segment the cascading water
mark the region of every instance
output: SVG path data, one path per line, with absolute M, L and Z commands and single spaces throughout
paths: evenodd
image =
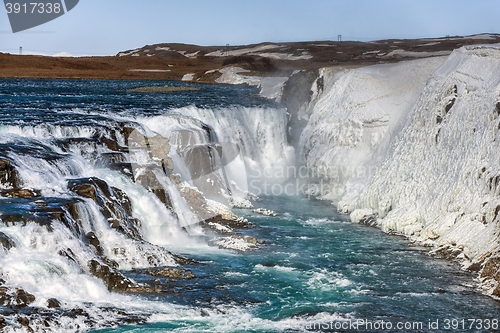
M 58 297 L 58 302 L 93 301 L 100 297 L 109 297 L 105 289 L 126 291 L 139 285 L 118 271 L 177 265 L 186 260 L 168 251 L 192 251 L 197 248 L 206 249 L 207 234 L 200 226 L 201 221 L 229 213 L 227 208 L 205 198 L 194 186 L 204 176 L 211 187 L 219 188 L 219 197 L 205 193 L 206 197 L 225 203 L 231 202 L 232 187 L 239 182 L 242 188 L 248 188 L 238 177 L 242 174 L 229 169 L 227 175 L 224 163 L 230 143 L 239 150 L 230 159 L 262 166 L 277 160 L 280 164 L 289 152 L 283 132 L 286 125 L 285 111 L 273 108 L 246 107 L 204 108 L 194 106 L 161 110 L 150 116 L 148 109 L 126 108 L 117 114 L 112 110 L 100 111 L 92 95 L 80 94 L 80 99 L 88 101 L 87 108 L 73 107 L 64 94 L 59 95 L 48 80 L 40 84 L 45 87 L 46 96 L 35 96 L 40 105 L 52 105 L 46 109 L 31 109 L 27 100 L 34 93 L 29 89 L 20 93 L 25 104 L 15 104 L 17 93 L 9 93 L 0 120 L 0 155 L 7 177 L 0 182 L 1 234 L 9 246 L 1 246 L 2 268 L 0 272 L 4 284 L 35 295 L 37 306 L 51 298 Z M 23 86 L 23 81 L 5 81 L 1 88 L 10 92 L 10 84 Z M 30 263 L 22 266 L 14 263 L 21 255 L 30 258 Z M 86 285 L 76 289 L 72 280 L 76 278 Z M 208 163 L 200 177 L 194 174 L 203 168 L 200 161 Z M 195 147 L 209 147 L 196 152 Z M 252 113 L 261 115 L 254 119 Z M 174 172 L 182 174 L 180 179 Z
M 162 94 L 129 92 L 133 88 L 152 82 L 37 80 L 0 80 L 0 305 L 0 330 L 7 332 L 41 331 L 52 332 L 79 332 L 109 327 L 109 332 L 135 331 L 140 332 L 174 331 L 183 332 L 308 332 L 327 323 L 342 323 L 363 318 L 426 321 L 443 315 L 493 318 L 497 312 L 492 300 L 473 293 L 469 278 L 444 262 L 431 260 L 399 239 L 381 236 L 379 231 L 351 224 L 328 204 L 297 196 L 264 197 L 251 202 L 264 183 L 281 184 L 287 177 L 285 170 L 295 159 L 293 149 L 287 144 L 287 111 L 257 96 L 253 87 L 214 85 L 197 85 L 201 90 Z

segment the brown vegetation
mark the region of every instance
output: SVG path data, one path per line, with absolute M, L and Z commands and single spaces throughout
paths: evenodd
M 228 65 L 241 67 L 253 72 L 248 75 L 283 75 L 297 69 L 315 70 L 322 67 L 339 65 L 348 66 L 357 66 L 413 59 L 417 57 L 433 56 L 432 52 L 443 51 L 451 51 L 464 45 L 500 43 L 500 35 L 490 35 L 489 40 L 478 36 L 409 40 L 388 40 L 368 42 L 335 42 L 329 41 L 282 43 L 266 43 L 243 46 L 202 46 L 182 44 L 167 44 L 147 45 L 141 48 L 120 53 L 116 56 L 64 58 L 41 56 L 0 54 L 0 78 L 54 78 L 156 80 L 180 80 L 186 73 L 194 73 L 196 82 L 213 82 L 218 76 L 216 70 Z M 299 58 L 295 60 L 278 59 L 280 54 Z M 396 50 L 421 53 L 415 54 L 390 53 Z M 219 56 L 209 55 L 213 52 L 218 52 Z M 306 54 L 309 59 L 300 58 Z

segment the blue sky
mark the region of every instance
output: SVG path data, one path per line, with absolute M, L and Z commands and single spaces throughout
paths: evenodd
M 0 52 L 18 53 L 19 47 L 23 46 L 23 53 L 40 53 L 50 55 L 62 52 L 78 55 L 108 55 L 154 43 L 178 42 L 204 45 L 247 44 L 268 41 L 281 42 L 292 41 L 335 40 L 340 33 L 344 39 L 366 41 L 375 39 L 437 37 L 448 35 L 467 35 L 485 32 L 500 33 L 500 0 L 305 0 L 183 0 L 80 0 L 79 4 L 68 13 L 50 22 L 23 32 L 12 33 L 5 10 L 0 10 Z

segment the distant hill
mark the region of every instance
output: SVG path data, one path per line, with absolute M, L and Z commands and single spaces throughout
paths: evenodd
M 315 70 L 319 68 L 339 65 L 348 66 L 361 66 L 379 63 L 385 63 L 427 57 L 446 55 L 455 49 L 465 45 L 500 43 L 500 34 L 482 34 L 470 36 L 458 36 L 426 39 L 398 40 L 394 39 L 368 42 L 359 42 L 345 41 L 341 42 L 325 41 L 282 43 L 265 43 L 237 46 L 201 46 L 177 43 L 148 45 L 136 49 L 120 52 L 115 56 L 95 57 L 61 58 L 38 56 L 0 54 L 0 77 L 51 77 L 74 78 L 179 80 L 184 77 L 199 82 L 214 82 L 221 74 L 218 69 L 229 66 L 239 67 L 249 71 L 248 75 L 269 76 L 288 76 L 295 70 Z

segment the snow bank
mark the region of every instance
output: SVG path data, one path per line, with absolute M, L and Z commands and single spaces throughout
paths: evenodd
M 239 67 L 234 67 L 226 67 L 219 70 L 222 74 L 216 81 L 217 83 L 232 84 L 246 84 L 256 86 L 260 85 L 260 78 L 253 76 L 247 76 L 242 73 L 251 72 Z
M 229 66 L 218 70 L 222 75 L 216 80 L 217 83 L 232 84 L 245 84 L 258 87 L 260 88 L 260 95 L 265 98 L 277 101 L 280 101 L 284 84 L 288 79 L 288 77 L 263 77 L 247 75 L 244 74 L 251 71 L 238 67 Z
M 195 75 L 195 73 L 189 73 L 185 74 L 182 78 L 181 81 L 192 81 L 194 79 Z
M 204 56 L 210 57 L 210 56 L 214 57 L 233 56 L 239 56 L 244 55 L 250 53 L 254 53 L 283 47 L 282 45 L 266 44 L 264 45 L 260 45 L 253 47 L 249 48 L 245 48 L 234 50 L 229 51 L 225 50 L 219 50 L 209 53 L 208 53 Z
M 385 55 L 385 57 L 392 57 L 396 55 L 399 55 L 403 57 L 415 57 L 413 58 L 426 57 L 445 56 L 450 54 L 452 52 L 450 51 L 441 51 L 427 52 L 423 52 L 407 51 L 402 49 L 399 49 L 392 51 Z M 421 46 L 423 45 L 418 45 Z
M 382 65 L 350 70 L 326 89 L 316 104 L 308 125 L 302 136 L 303 155 L 314 182 L 324 181 L 328 185 L 322 195 L 337 202 L 340 210 L 351 213 L 355 220 L 379 226 L 386 232 L 403 234 L 425 244 L 432 245 L 463 260 L 464 264 L 480 264 L 484 287 L 492 294 L 500 296 L 499 275 L 494 268 L 499 257 L 500 192 L 500 46 L 467 46 L 454 51 L 443 64 L 441 59 L 424 59 L 392 65 Z

